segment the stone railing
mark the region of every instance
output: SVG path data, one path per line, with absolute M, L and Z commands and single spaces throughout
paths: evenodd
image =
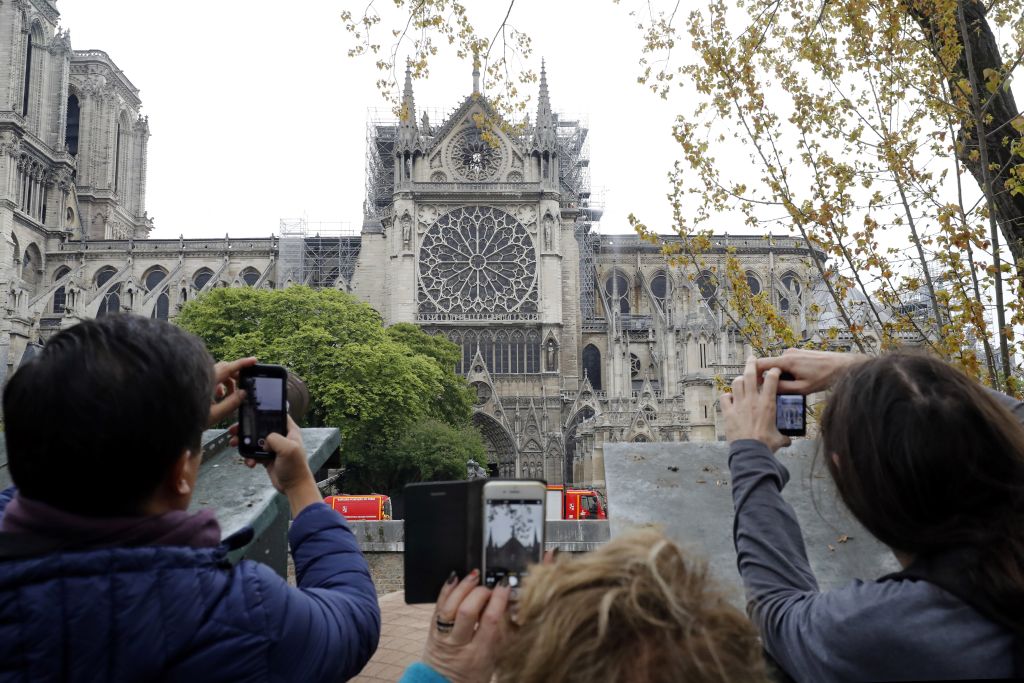
M 236 449 L 229 447 L 227 430 L 210 430 L 203 434 L 203 458 L 190 510 L 211 508 L 215 511 L 224 538 L 248 526 L 253 528 L 254 538 L 250 544 L 232 553 L 230 557 L 235 562 L 243 558 L 256 560 L 267 564 L 283 577 L 287 574 L 289 506 L 285 497 L 273 488 L 263 468 L 249 469 L 243 465 Z M 317 472 L 340 444 L 340 433 L 336 428 L 301 429 L 311 469 Z M 11 486 L 5 441 L 0 434 L 0 490 Z
M 536 192 L 541 191 L 541 183 L 519 182 L 413 182 L 409 183 L 403 182 L 399 187 L 408 187 L 414 191 L 427 192 Z

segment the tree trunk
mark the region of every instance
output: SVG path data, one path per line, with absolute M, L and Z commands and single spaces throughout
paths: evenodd
M 1011 195 L 1004 185 L 1014 164 L 1009 146 L 1002 143 L 1003 138 L 1016 136 L 1018 132 L 1008 123 L 1020 114 L 1011 90 L 1003 87 L 1005 80 L 992 95 L 986 89 L 978 94 L 991 96 L 991 101 L 985 100 L 985 112 L 993 117 L 986 125 L 987 135 L 984 141 L 989 163 L 998 167 L 987 172 L 981 165 L 981 156 L 972 161 L 970 157 L 971 151 L 979 148 L 979 142 L 974 135 L 974 121 L 968 120 L 962 121 L 959 136 L 962 146 L 961 162 L 966 166 L 984 191 L 987 182 L 992 182 L 993 209 L 1003 235 L 1019 270 L 1024 275 L 1024 194 Z M 1001 73 L 1003 62 L 996 39 L 987 20 L 984 5 L 977 0 L 960 0 L 968 28 L 966 50 L 961 51 L 951 82 L 951 90 L 956 91 L 961 78 L 980 84 L 986 83 L 985 71 L 991 69 Z M 932 17 L 923 13 L 911 0 L 907 11 L 923 31 L 926 39 L 932 42 L 935 55 L 944 46 L 938 42 L 945 33 L 934 31 Z M 967 54 L 969 50 L 974 73 L 969 73 Z

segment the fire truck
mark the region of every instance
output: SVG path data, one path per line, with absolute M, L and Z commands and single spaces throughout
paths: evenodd
M 561 485 L 548 485 L 546 505 L 548 520 L 589 520 L 607 519 L 607 510 L 602 498 L 596 490 L 588 489 L 565 488 Z
M 392 520 L 392 507 L 390 498 L 386 495 L 376 494 L 366 495 L 339 495 L 326 497 L 324 501 L 333 509 L 341 514 L 349 521 L 384 520 Z

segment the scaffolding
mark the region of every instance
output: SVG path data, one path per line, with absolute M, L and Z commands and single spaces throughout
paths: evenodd
M 281 219 L 278 276 L 280 281 L 306 285 L 315 288 L 347 287 L 351 281 L 360 250 L 361 242 L 359 232 L 348 223 L 334 222 L 311 222 L 299 217 L 299 219 Z
M 392 203 L 395 184 L 395 147 L 398 136 L 398 120 L 390 117 L 390 112 L 385 113 L 378 110 L 369 110 L 367 119 L 366 142 L 366 158 L 364 216 L 368 218 L 380 219 L 387 215 Z

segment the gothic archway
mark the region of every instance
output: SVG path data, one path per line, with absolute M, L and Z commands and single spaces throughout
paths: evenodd
M 489 415 L 482 412 L 475 412 L 471 421 L 480 431 L 484 438 L 485 447 L 487 451 L 489 464 L 492 466 L 497 465 L 498 476 L 505 478 L 516 478 L 516 450 L 515 443 L 511 435 L 499 422 Z
M 586 406 L 581 409 L 572 417 L 568 423 L 565 434 L 565 447 L 564 470 L 563 474 L 564 482 L 567 486 L 574 482 L 573 467 L 576 458 L 577 438 L 577 431 L 579 426 L 585 419 L 589 419 L 595 415 L 595 411 L 590 406 Z

